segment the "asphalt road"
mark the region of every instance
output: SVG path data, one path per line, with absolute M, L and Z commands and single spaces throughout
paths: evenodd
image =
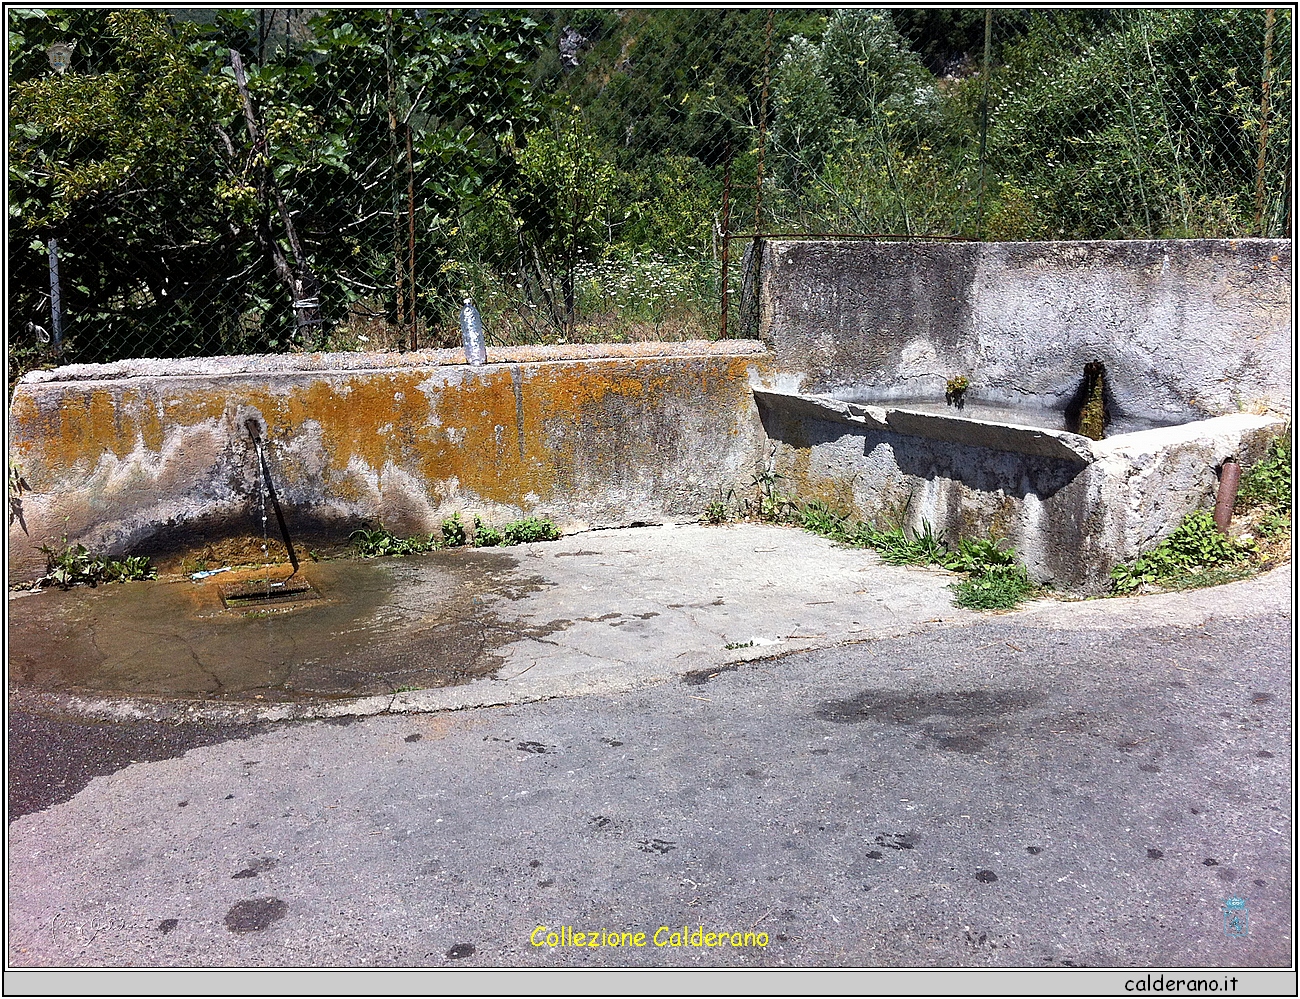
M 439 713 L 275 723 L 243 728 L 99 726 L 14 712 L 10 720 L 9 958 L 11 966 L 587 966 L 1286 967 L 1291 959 L 1291 613 L 1287 578 L 1267 592 L 1255 581 L 1194 595 L 1114 601 L 929 626 L 913 634 L 698 670 L 644 689 Z M 1244 899 L 1250 919 L 1244 936 L 1225 933 L 1226 898 Z M 571 945 L 565 928 L 625 935 L 620 946 Z

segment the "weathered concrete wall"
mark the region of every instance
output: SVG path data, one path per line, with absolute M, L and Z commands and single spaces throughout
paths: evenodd
M 431 531 L 455 509 L 499 522 L 525 515 L 549 516 L 566 530 L 695 516 L 717 490 L 747 484 L 764 447 L 762 427 L 748 386 L 766 376 L 772 360 L 759 342 L 496 349 L 490 365 L 471 369 L 457 350 L 405 355 L 332 354 L 80 365 L 28 375 L 17 387 L 10 410 L 11 455 L 30 487 L 10 528 L 10 581 L 33 577 L 45 569 L 39 546 L 62 537 L 116 553 L 260 529 L 254 450 L 244 422 L 254 418 L 263 429 L 272 478 L 293 529 L 346 531 L 369 519 L 399 532 Z
M 763 249 L 759 287 L 759 333 L 777 355 L 777 388 L 820 394 L 852 394 L 860 400 L 930 399 L 942 402 L 946 380 L 962 374 L 970 379 L 969 399 L 1001 404 L 1061 407 L 1078 389 L 1086 362 L 1103 361 L 1114 408 L 1121 415 L 1162 425 L 1241 411 L 1290 411 L 1292 390 L 1291 241 L 1245 239 L 1018 243 L 882 243 L 840 241 L 772 242 Z

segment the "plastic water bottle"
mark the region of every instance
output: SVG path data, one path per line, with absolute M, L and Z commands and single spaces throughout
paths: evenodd
M 475 366 L 486 363 L 486 348 L 485 335 L 481 316 L 470 299 L 466 298 L 460 314 L 460 323 L 464 350 L 469 364 Z

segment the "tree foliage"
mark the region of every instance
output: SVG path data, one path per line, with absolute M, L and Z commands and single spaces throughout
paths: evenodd
M 8 9 L 10 372 L 53 358 L 38 341 L 50 328 L 49 244 L 58 241 L 66 360 L 326 348 L 363 342 L 372 322 L 399 345 L 434 345 L 467 289 L 484 305 L 490 331 L 533 339 L 575 337 L 580 317 L 631 317 L 660 333 L 668 313 L 695 305 L 694 335 L 710 334 L 721 282 L 725 187 L 729 234 L 759 230 L 962 235 L 998 239 L 1279 234 L 1289 226 L 1292 11 L 1277 8 L 1271 36 L 1265 9 L 1145 9 L 997 10 L 919 9 L 145 9 Z M 66 74 L 53 71 L 45 53 L 54 41 L 76 42 Z

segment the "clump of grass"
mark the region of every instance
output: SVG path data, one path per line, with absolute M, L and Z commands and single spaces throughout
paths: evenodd
M 960 607 L 981 610 L 1008 609 L 1016 606 L 1031 595 L 1034 588 L 1023 566 L 1013 561 L 1009 564 L 986 565 L 971 572 L 968 578 L 950 586 L 956 594 L 955 604 Z M 1007 553 L 1014 559 L 1014 550 L 1006 549 Z
M 36 586 L 41 587 L 55 585 L 65 590 L 78 585 L 96 586 L 99 582 L 121 582 L 157 578 L 157 572 L 147 556 L 133 556 L 118 560 L 95 554 L 81 544 L 69 545 L 65 536 L 61 547 L 44 546 L 40 549 L 47 559 L 46 574 L 36 581 Z
M 734 499 L 734 490 L 728 490 L 725 494 L 719 486 L 716 496 L 706 506 L 701 516 L 701 520 L 705 523 L 715 525 L 725 523 L 730 517 L 731 503 Z
M 846 516 L 832 509 L 823 500 L 813 499 L 800 506 L 793 506 L 791 511 L 795 522 L 803 529 L 834 541 L 843 542 L 847 539 L 849 523 Z
M 432 535 L 424 536 L 417 535 L 409 538 L 402 538 L 380 525 L 375 528 L 362 528 L 352 532 L 349 536 L 361 556 L 367 558 L 421 554 L 435 549 L 440 546 Z
M 876 550 L 884 562 L 893 565 L 924 565 L 935 564 L 944 565 L 950 551 L 940 535 L 936 534 L 928 521 L 923 521 L 922 531 L 909 533 L 901 526 L 886 530 L 874 531 L 870 546 Z
M 755 498 L 746 505 L 752 518 L 769 522 L 789 523 L 845 546 L 874 549 L 888 565 L 934 565 L 965 574 L 968 578 L 953 585 L 957 605 L 976 609 L 1001 609 L 1013 607 L 1030 596 L 1035 588 L 1013 548 L 1003 546 L 995 539 L 962 539 L 955 548 L 950 546 L 928 521 L 923 521 L 921 532 L 910 531 L 901 526 L 879 529 L 871 521 L 856 521 L 818 498 L 801 503 L 781 493 L 776 485 L 782 477 L 768 468 L 754 478 Z M 711 503 L 703 518 L 716 523 L 726 512 L 720 497 L 717 510 Z
M 1121 594 L 1134 592 L 1145 585 L 1154 585 L 1163 588 L 1181 588 L 1210 585 L 1249 575 L 1251 570 L 1243 565 L 1255 551 L 1254 542 L 1229 538 L 1219 532 L 1209 511 L 1200 510 L 1187 515 L 1175 531 L 1154 548 L 1140 556 L 1131 563 L 1117 565 L 1111 572 L 1114 592 Z

